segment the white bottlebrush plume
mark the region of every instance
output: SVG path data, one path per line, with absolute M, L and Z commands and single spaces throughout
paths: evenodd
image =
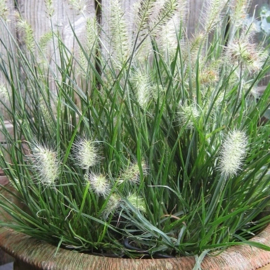
M 85 0 L 68 0 L 69 3 L 72 7 L 74 9 L 78 12 L 80 13 L 84 13 L 84 12 L 86 9 L 86 5 Z
M 145 202 L 143 198 L 135 194 L 130 194 L 127 198 L 128 201 L 133 207 L 142 212 L 146 212 L 146 207 Z
M 45 0 L 45 2 L 47 13 L 49 17 L 52 17 L 55 11 L 54 9 L 53 0 Z
M 231 65 L 232 63 L 236 65 L 243 64 L 245 68 L 247 68 L 250 72 L 255 71 L 260 71 L 261 68 L 266 60 L 268 56 L 261 48 L 254 43 L 252 43 L 248 40 L 245 39 L 247 38 L 239 38 L 241 39 L 236 39 L 229 43 L 227 49 L 227 53 L 228 61 Z
M 32 154 L 29 156 L 32 163 L 33 167 L 38 173 L 38 178 L 42 184 L 50 186 L 54 184 L 59 175 L 60 171 L 60 162 L 55 151 L 41 145 L 35 144 L 32 148 Z
M 220 163 L 219 168 L 221 172 L 225 177 L 226 178 L 236 175 L 237 173 L 241 168 L 242 164 L 247 152 L 248 141 L 244 131 L 235 130 L 230 132 L 229 132 L 224 141 L 221 148 L 220 159 Z
M 188 21 L 189 11 L 189 0 L 179 0 L 179 6 L 178 4 L 179 9 L 178 13 L 180 17 L 180 19 L 183 23 L 183 25 L 187 25 Z
M 8 8 L 6 2 L 6 0 L 0 0 L 0 17 L 4 19 L 5 20 L 7 19 L 8 13 Z
M 184 62 L 190 59 L 191 60 L 191 64 L 193 65 L 197 62 L 198 58 L 198 53 L 203 44 L 205 40 L 205 34 L 201 32 L 191 38 L 184 40 L 183 38 L 181 41 L 181 52 L 183 56 L 183 60 Z
M 89 176 L 90 188 L 91 189 L 99 196 L 101 196 L 105 197 L 109 194 L 110 190 L 110 185 L 108 180 L 104 175 L 100 174 L 99 175 L 91 173 Z
M 158 33 L 160 29 L 161 26 L 165 24 L 176 14 L 177 14 L 179 6 L 178 0 L 160 0 L 155 2 L 155 4 L 152 15 L 150 19 L 150 31 L 152 31 L 152 35 Z
M 151 40 L 147 35 L 156 36 L 158 42 L 166 53 L 173 54 L 175 49 L 177 45 L 176 36 L 176 32 L 180 25 L 179 21 L 184 21 L 187 16 L 187 0 L 176 1 L 178 0 L 142 0 L 135 3 L 133 7 L 134 19 L 133 31 L 135 33 L 133 42 L 137 42 L 140 46 L 136 53 L 136 56 L 139 61 L 147 60 L 152 53 L 152 49 Z M 138 36 L 135 34 L 139 33 Z
M 53 38 L 53 33 L 51 31 L 44 33 L 40 38 L 40 39 L 38 43 L 40 50 L 45 54 L 46 54 L 46 50 L 45 50 L 52 40 Z
M 119 208 L 121 199 L 120 196 L 114 193 L 112 194 L 111 194 L 106 206 L 106 207 L 103 213 L 105 218 L 106 220 L 110 214 L 112 214 Z
M 141 0 L 133 6 L 134 19 L 133 30 L 135 34 L 133 42 L 137 42 L 141 46 L 137 52 L 137 59 L 142 60 L 146 60 L 150 55 L 152 50 L 151 45 L 151 39 L 147 38 L 147 35 L 155 36 L 160 38 L 161 43 L 165 42 L 161 42 L 167 37 L 162 38 L 165 32 L 166 36 L 170 36 L 171 41 L 171 29 L 168 29 L 167 23 L 174 17 L 174 15 L 178 14 L 178 22 L 179 20 L 180 11 L 179 6 L 179 1 L 175 0 Z M 170 22 L 168 26 L 176 28 Z M 183 5 L 183 9 L 185 9 L 186 5 Z M 162 33 L 161 32 L 162 27 L 164 33 Z
M 245 21 L 250 5 L 250 0 L 232 0 L 228 2 L 230 3 L 229 4 L 231 12 L 230 16 L 231 18 L 230 22 L 231 21 L 235 27 L 238 27 L 242 25 Z
M 27 49 L 32 52 L 34 51 L 35 45 L 34 33 L 32 28 L 30 24 L 25 20 L 20 19 L 18 22 L 17 27 L 18 25 L 18 32 L 20 36 L 21 34 L 22 40 L 25 44 Z
M 130 38 L 127 24 L 125 20 L 125 15 L 123 10 L 121 6 L 121 1 L 117 0 L 111 0 L 110 3 L 110 7 L 111 9 L 109 21 L 110 33 L 110 37 L 111 47 L 112 51 L 111 52 L 116 65 L 122 67 L 122 64 L 126 62 L 131 51 L 130 40 Z
M 153 55 L 153 47 L 151 43 L 151 39 L 149 36 L 144 39 L 144 40 L 137 49 L 136 52 L 135 58 L 136 62 L 144 64 L 152 60 L 149 59 L 152 59 Z M 137 42 L 137 44 L 140 43 L 140 42 Z M 139 41 L 139 39 L 137 40 Z
M 87 18 L 86 21 L 86 46 L 87 48 L 95 53 L 95 49 L 97 45 L 98 39 L 98 29 L 97 22 L 96 18 Z
M 136 99 L 141 108 L 146 109 L 147 106 L 149 102 L 151 92 L 150 91 L 150 87 L 149 78 L 147 74 L 147 72 L 144 72 L 140 69 L 135 69 L 137 70 L 133 73 L 132 74 L 130 79 L 134 89 Z
M 218 0 L 207 0 L 204 2 L 203 11 L 201 14 L 200 22 L 203 27 L 206 34 L 208 34 L 215 29 L 215 28 L 218 24 L 218 23 L 222 21 L 222 13 L 227 2 L 228 1 Z
M 149 33 L 149 21 L 153 11 L 154 3 L 155 5 L 155 0 L 142 0 L 138 1 L 134 1 L 136 2 L 132 5 L 131 13 L 134 14 L 134 19 L 132 25 L 132 30 L 134 34 L 132 37 L 132 44 L 136 45 L 140 44 L 139 48 L 137 48 L 136 53 L 136 60 L 140 62 L 148 61 L 149 56 L 152 54 L 152 47 L 151 40 L 149 36 L 147 36 Z
M 93 166 L 97 164 L 98 160 L 98 156 L 96 147 L 95 146 L 95 142 L 86 139 L 82 139 L 74 143 L 73 148 L 74 157 L 77 162 L 77 165 L 83 169 L 87 169 L 86 170 Z
M 178 33 L 180 24 L 179 23 L 180 17 L 179 19 L 179 14 L 175 14 L 173 18 L 168 21 L 165 25 L 161 27 L 160 32 L 158 35 L 158 39 L 157 39 L 159 47 L 164 53 L 166 55 L 169 57 L 174 57 L 175 55 L 178 44 Z
M 133 29 L 136 34 L 139 32 L 140 32 L 149 27 L 149 21 L 156 1 L 154 0 L 141 0 L 139 1 L 135 1 L 135 2 L 132 6 L 132 14 L 134 14 L 134 16 Z
M 132 184 L 138 184 L 140 181 L 140 169 L 138 163 L 133 163 L 128 166 L 121 175 L 120 178 L 120 182 L 128 182 Z M 147 173 L 147 166 L 145 162 L 143 161 L 141 165 L 143 175 L 145 176 Z

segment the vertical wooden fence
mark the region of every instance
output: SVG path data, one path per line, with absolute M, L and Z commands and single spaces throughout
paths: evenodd
M 101 3 L 101 12 L 100 21 L 106 30 L 109 26 L 106 26 L 106 17 L 108 16 L 109 8 L 109 0 L 43 0 L 0 0 L 0 3 L 6 1 L 7 11 L 7 22 L 9 30 L 22 46 L 23 46 L 20 33 L 16 27 L 19 18 L 21 18 L 29 23 L 33 29 L 34 37 L 37 41 L 52 28 L 58 31 L 69 48 L 72 48 L 73 44 L 73 34 L 70 28 L 70 22 L 74 25 L 76 33 L 79 37 L 83 38 L 84 32 L 85 17 L 92 17 L 96 16 L 96 12 L 97 2 Z M 190 36 L 194 32 L 199 23 L 199 15 L 204 2 L 209 0 L 189 0 L 188 3 L 189 6 L 188 29 Z M 126 20 L 131 24 L 133 19 L 132 7 L 138 0 L 121 0 L 122 6 L 125 12 Z M 7 32 L 0 23 L 0 38 L 3 43 L 10 47 L 9 50 L 14 50 L 10 44 Z M 251 3 L 251 9 L 250 14 L 259 9 L 263 4 L 270 4 L 270 0 L 253 0 Z M 0 86 L 6 83 L 4 76 L 0 72 Z M 2 44 L 0 42 L 0 52 L 2 55 L 5 51 Z M 78 7 L 80 7 L 84 10 L 83 14 L 78 12 Z M 48 12 L 53 11 L 51 19 L 49 19 Z M 48 3 L 52 3 L 52 7 L 48 7 Z M 48 49 L 48 57 L 50 57 L 50 52 Z M 73 5 L 77 4 L 77 10 Z

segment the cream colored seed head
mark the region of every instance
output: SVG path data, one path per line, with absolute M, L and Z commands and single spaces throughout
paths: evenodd
M 73 146 L 74 155 L 78 165 L 83 169 L 88 169 L 96 164 L 98 160 L 97 150 L 94 145 L 94 142 L 90 140 L 83 139 L 81 140 L 76 142 Z
M 135 194 L 130 194 L 127 198 L 127 199 L 131 205 L 137 209 L 138 210 L 142 212 L 146 212 L 146 207 L 145 202 L 143 198 Z
M 36 145 L 33 149 L 33 153 L 32 153 L 31 157 L 33 164 L 34 169 L 38 172 L 39 180 L 45 185 L 53 185 L 58 177 L 60 172 L 59 163 L 60 165 L 60 163 L 57 157 L 57 153 L 56 152 L 49 149 L 40 145 Z
M 120 177 L 122 182 L 128 181 L 129 182 L 133 184 L 136 184 L 140 182 L 140 169 L 138 163 L 134 163 L 134 164 L 129 165 Z M 141 165 L 143 175 L 146 175 L 147 173 L 147 166 L 145 162 L 143 161 Z
M 20 19 L 18 23 L 18 28 L 19 32 L 18 33 L 23 35 L 24 39 L 23 40 L 25 43 L 26 47 L 29 51 L 33 52 L 35 48 L 35 43 L 33 30 L 31 26 L 27 21 Z
M 109 194 L 110 190 L 110 186 L 108 181 L 104 175 L 100 174 L 98 175 L 94 174 L 90 174 L 89 179 L 90 183 L 90 187 L 98 196 L 102 196 L 105 197 Z
M 104 214 L 106 220 L 107 217 L 108 219 L 108 216 L 118 209 L 120 204 L 121 199 L 120 196 L 114 193 L 113 192 L 110 197 L 103 214 Z
M 142 107 L 141 108 L 145 109 L 149 103 L 150 95 L 150 88 L 149 79 L 146 72 L 144 74 L 139 70 L 137 70 L 131 77 L 131 81 L 133 85 L 138 104 Z
M 219 168 L 221 172 L 221 174 L 225 176 L 227 178 L 236 175 L 239 170 L 240 170 L 243 163 L 243 161 L 246 155 L 248 142 L 245 134 L 243 131 L 235 130 L 234 130 L 227 135 L 224 141 L 221 149 L 220 158 L 220 164 Z
M 8 8 L 6 2 L 6 0 L 0 0 L 0 17 L 1 17 L 5 20 L 7 19 L 8 13 Z

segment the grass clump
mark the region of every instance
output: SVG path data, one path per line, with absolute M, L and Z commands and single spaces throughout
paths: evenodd
M 133 8 L 139 12 L 134 16 L 134 31 L 130 31 L 119 1 L 113 0 L 107 33 L 96 21 L 85 17 L 86 36 L 86 42 L 76 34 L 76 29 L 70 25 L 76 50 L 68 47 L 58 32 L 53 30 L 45 46 L 39 46 L 39 41 L 33 42 L 33 32 L 27 24 L 26 47 L 20 47 L 7 28 L 14 51 L 6 51 L 6 56 L 1 56 L 0 71 L 6 82 L 1 88 L 5 99 L 1 99 L 13 125 L 13 135 L 5 129 L 4 118 L 0 118 L 8 148 L 1 146 L 0 164 L 18 194 L 13 193 L 28 207 L 26 211 L 16 207 L 2 195 L 0 205 L 14 217 L 16 223 L 2 224 L 51 243 L 83 252 L 133 257 L 187 256 L 195 255 L 241 243 L 254 244 L 247 240 L 270 221 L 268 217 L 258 218 L 269 204 L 269 123 L 259 124 L 261 118 L 268 109 L 270 90 L 268 86 L 258 100 L 256 87 L 269 69 L 268 52 L 261 44 L 255 47 L 252 27 L 243 20 L 246 11 L 243 1 L 211 1 L 204 7 L 200 21 L 204 27 L 199 27 L 191 38 L 186 33 L 187 18 L 187 2 L 170 0 L 162 1 L 142 0 Z M 53 47 L 53 57 L 48 60 L 45 48 Z M 3 48 L 8 47 L 2 40 Z M 5 158 L 8 152 L 10 161 Z M 237 9 L 232 9 L 238 2 Z

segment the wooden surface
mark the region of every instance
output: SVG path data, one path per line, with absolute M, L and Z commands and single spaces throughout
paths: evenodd
M 14 26 L 15 16 L 15 10 L 14 6 L 13 1 L 7 1 L 6 3 L 7 7 L 7 11 L 5 14 L 7 23 L 8 31 L 7 30 L 5 26 L 0 22 L 0 38 L 7 48 L 7 50 L 2 48 L 4 48 L 2 43 L 0 43 L 0 53 L 5 61 L 7 58 L 6 51 L 10 51 L 14 50 L 14 48 L 11 44 L 9 37 L 8 30 L 11 34 L 15 36 L 16 34 L 16 30 Z M 6 84 L 6 80 L 4 74 L 3 75 L 0 71 L 0 87 Z M 6 111 L 2 105 L 0 103 L 0 110 L 4 115 L 7 119 L 7 115 Z
M 11 32 L 17 38 L 22 46 L 24 45 L 21 30 L 15 27 L 20 18 L 27 21 L 33 30 L 35 40 L 38 41 L 52 28 L 60 33 L 67 44 L 72 47 L 73 43 L 72 32 L 70 29 L 70 23 L 77 26 L 77 32 L 83 39 L 83 21 L 87 18 L 95 16 L 95 0 L 78 0 L 73 2 L 82 3 L 83 10 L 76 10 L 69 0 L 56 0 L 52 1 L 52 8 L 53 12 L 51 18 L 49 15 L 49 11 L 44 0 L 40 1 L 34 0 L 6 0 L 8 10 L 7 17 L 8 25 Z M 208 0 L 177 0 L 181 3 L 187 1 L 188 5 L 188 30 L 191 35 L 199 25 L 200 15 L 204 1 L 210 1 Z M 134 4 L 140 0 L 119 0 L 125 13 L 124 18 L 130 27 L 133 21 L 133 15 L 132 11 Z M 108 29 L 108 16 L 110 12 L 110 0 L 97 1 L 102 3 L 102 18 L 101 22 L 106 31 Z M 267 3 L 270 4 L 270 0 L 252 0 L 250 15 L 252 14 L 255 8 L 259 9 L 259 7 Z M 8 40 L 7 33 L 3 29 L 3 25 L 0 23 L 1 39 L 8 44 Z M 0 82 L 4 80 L 3 75 L 0 74 Z M 51 50 L 48 48 L 48 55 L 50 56 Z
M 82 21 L 86 18 L 95 16 L 95 0 L 77 0 L 77 2 L 81 2 L 84 7 L 83 12 L 75 9 L 70 0 L 56 0 L 52 1 L 52 8 L 54 11 L 51 17 L 50 17 L 44 0 L 40 1 L 34 0 L 7 0 L 8 13 L 7 14 L 8 25 L 11 32 L 13 34 L 19 39 L 21 39 L 20 30 L 16 29 L 16 24 L 20 17 L 21 19 L 25 20 L 32 26 L 35 39 L 38 41 L 52 28 L 59 31 L 66 42 L 72 46 L 72 39 L 69 24 L 72 23 L 78 26 L 80 21 Z M 196 28 L 199 24 L 200 15 L 202 8 L 204 2 L 210 0 L 179 0 L 179 2 L 187 1 L 188 5 L 188 29 L 190 33 L 193 33 Z M 128 24 L 132 26 L 133 18 L 132 10 L 134 4 L 140 0 L 120 0 L 123 9 L 125 13 L 125 19 Z M 110 9 L 110 0 L 101 0 L 103 10 L 102 21 L 103 26 L 106 26 Z M 252 14 L 256 6 L 258 11 L 260 7 L 265 4 L 270 4 L 270 0 L 252 0 L 251 5 L 250 14 Z M 7 34 L 3 29 L 3 25 L 0 24 L 1 37 L 4 42 L 8 41 Z M 3 80 L 3 76 L 0 73 L 0 80 Z M 13 4 L 17 1 L 17 5 Z M 0 52 L 1 50 L 1 44 L 0 46 Z

